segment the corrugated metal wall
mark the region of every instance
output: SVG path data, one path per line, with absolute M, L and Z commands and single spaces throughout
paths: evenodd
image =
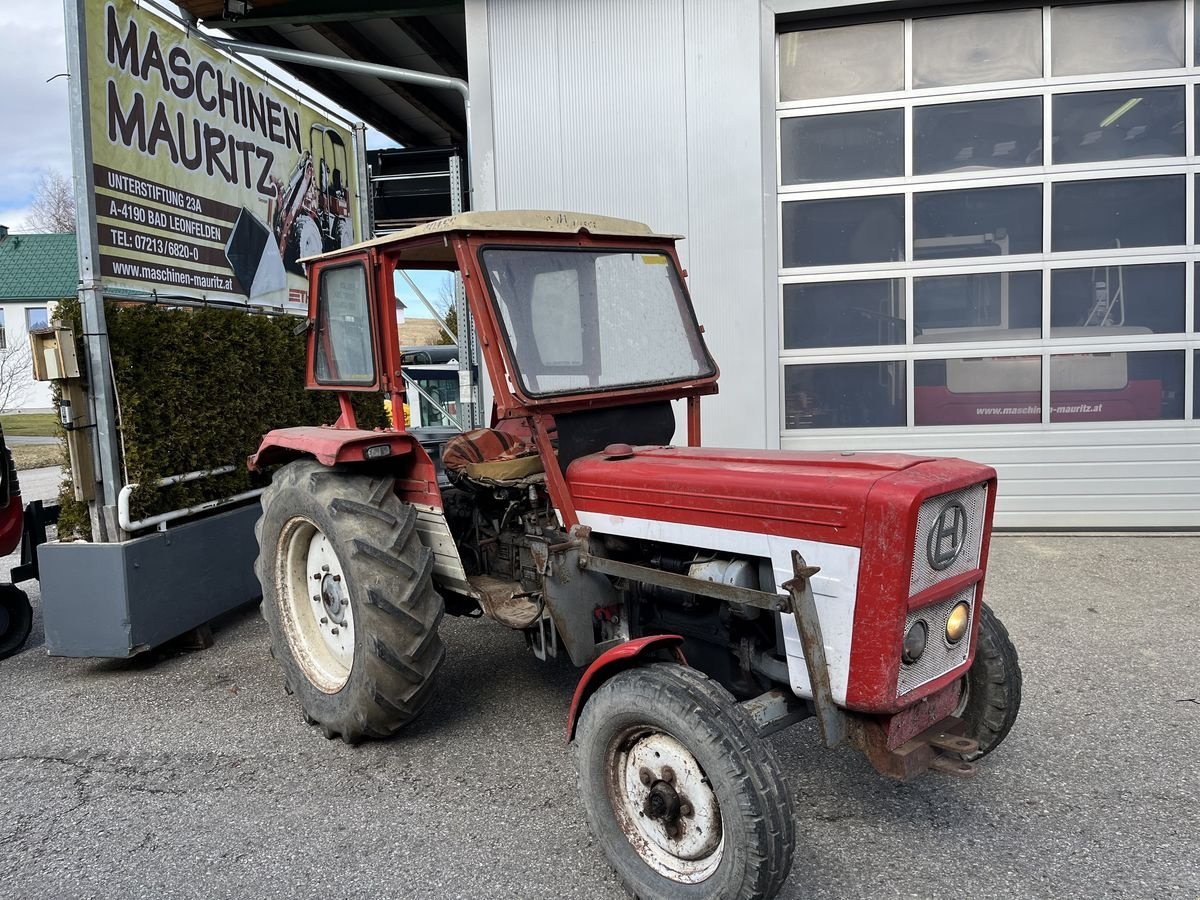
M 635 218 L 659 230 L 687 235 L 681 248 L 699 318 L 722 372 L 720 396 L 704 399 L 705 442 L 757 448 L 768 440 L 764 396 L 763 221 L 759 6 L 756 0 L 590 0 L 568 3 L 550 0 L 490 0 L 486 5 L 494 175 L 495 207 L 568 209 Z

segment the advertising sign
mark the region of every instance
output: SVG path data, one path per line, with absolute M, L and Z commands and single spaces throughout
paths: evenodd
M 89 108 L 99 254 L 98 271 L 106 287 L 191 296 L 219 295 L 268 305 L 307 301 L 307 286 L 298 259 L 359 241 L 355 149 L 350 127 L 298 99 L 257 72 L 212 48 L 200 36 L 130 0 L 89 0 L 84 4 L 87 41 L 86 102 Z

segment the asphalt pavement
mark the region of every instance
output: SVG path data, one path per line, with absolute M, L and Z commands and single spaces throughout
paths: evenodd
M 306 726 L 267 652 L 266 626 L 253 608 L 219 622 L 212 649 L 119 662 L 46 657 L 39 617 L 26 651 L 0 665 L 0 897 L 9 898 L 358 898 L 617 898 L 624 895 L 584 824 L 562 726 L 577 674 L 567 663 L 540 664 L 519 637 L 490 622 L 445 620 L 449 655 L 437 697 L 419 720 L 393 740 L 349 748 Z M 825 751 L 810 721 L 772 738 L 789 774 L 799 840 L 784 898 L 989 897 L 1200 897 L 1200 611 L 1193 575 L 1200 537 L 1044 536 L 997 537 L 987 595 L 1019 646 L 1025 678 L 1024 709 L 1012 733 L 974 781 L 932 775 L 908 786 L 884 780 L 853 750 Z

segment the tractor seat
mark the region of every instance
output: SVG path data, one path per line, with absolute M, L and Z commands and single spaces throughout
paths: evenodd
M 442 463 L 452 478 L 461 477 L 480 484 L 510 484 L 527 480 L 543 480 L 544 468 L 536 449 L 512 434 L 489 428 L 479 428 L 451 438 L 443 448 Z

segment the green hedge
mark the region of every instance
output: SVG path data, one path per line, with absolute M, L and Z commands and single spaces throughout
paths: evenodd
M 221 309 L 174 309 L 156 305 L 108 303 L 106 313 L 119 410 L 124 463 L 128 482 L 140 484 L 131 497 L 131 515 L 136 519 L 230 495 L 264 485 L 266 476 L 249 473 L 244 460 L 257 448 L 265 431 L 282 427 L 331 423 L 339 416 L 335 393 L 304 389 L 305 336 L 294 334 L 298 319 Z M 151 487 L 161 477 L 226 465 L 236 466 L 232 473 L 165 488 Z M 385 424 L 382 398 L 373 394 L 355 403 L 360 428 Z M 78 305 L 60 307 L 60 315 L 74 319 L 76 335 L 82 335 Z M 78 512 L 63 497 L 68 528 L 77 524 Z

